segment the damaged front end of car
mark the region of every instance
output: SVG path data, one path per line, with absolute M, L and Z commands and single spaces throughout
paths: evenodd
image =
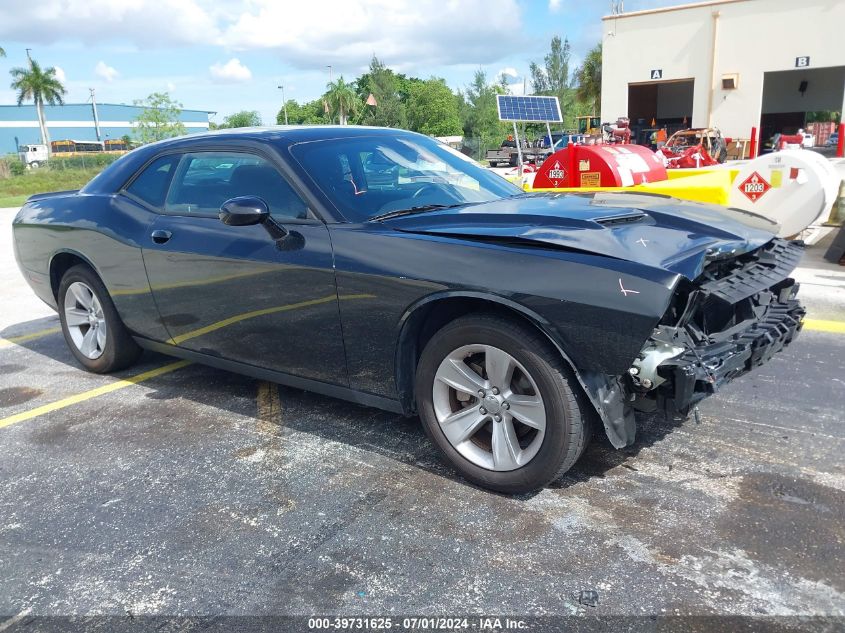
M 715 392 L 725 383 L 767 362 L 793 340 L 801 328 L 805 310 L 796 298 L 798 284 L 788 276 L 799 262 L 804 248 L 798 243 L 776 239 L 759 249 L 738 257 L 714 258 L 695 281 L 680 284 L 666 313 L 633 363 L 625 379 L 633 407 L 641 411 L 660 411 L 673 418 L 686 416 L 697 402 Z

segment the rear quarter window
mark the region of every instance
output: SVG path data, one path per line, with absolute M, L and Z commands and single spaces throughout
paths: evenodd
M 166 195 L 177 164 L 181 156 L 175 154 L 160 157 L 152 162 L 137 175 L 125 189 L 126 192 L 139 199 L 151 206 L 159 208 L 164 205 Z

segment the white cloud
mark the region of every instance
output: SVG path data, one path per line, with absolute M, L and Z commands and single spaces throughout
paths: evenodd
M 236 49 L 268 48 L 277 50 L 286 63 L 303 68 L 323 67 L 331 63 L 337 70 L 365 67 L 374 53 L 394 68 L 408 69 L 417 66 L 430 67 L 443 64 L 485 64 L 502 56 L 496 41 L 508 41 L 515 49 L 521 45 L 518 34 L 521 24 L 521 11 L 515 0 L 467 0 L 444 2 L 440 0 L 321 0 L 319 24 L 315 24 L 314 5 L 307 3 L 290 3 L 273 0 L 249 0 L 238 17 L 224 29 L 218 43 Z
M 519 76 L 518 72 L 515 68 L 511 67 L 506 67 L 499 70 L 496 76 L 499 77 L 503 75 L 515 78 Z
M 224 83 L 241 83 L 249 81 L 252 77 L 251 71 L 236 58 L 229 59 L 229 61 L 222 65 L 218 63 L 213 64 L 209 69 L 212 76 L 215 80 Z
M 522 96 L 525 94 L 526 84 L 521 81 L 520 82 L 510 83 L 508 85 L 508 93 L 512 95 L 518 96 Z
M 446 65 L 487 65 L 503 57 L 497 42 L 506 41 L 515 51 L 532 44 L 522 30 L 522 11 L 517 0 L 321 0 L 320 5 L 269 0 L 233 0 L 224 4 L 213 0 L 47 0 L 26 3 L 0 0 L 0 41 L 33 43 L 80 42 L 89 46 L 116 42 L 142 49 L 183 45 L 220 45 L 232 50 L 273 49 L 286 64 L 309 70 L 333 64 L 336 74 L 357 72 L 365 67 L 374 53 L 393 68 L 408 71 Z
M 104 61 L 99 61 L 96 65 L 94 71 L 97 76 L 110 83 L 121 74 L 115 68 L 108 65 Z
M 62 68 L 58 66 L 54 66 L 55 74 L 56 77 L 60 83 L 65 84 L 67 81 L 66 73 Z
M 42 0 L 38 2 L 0 2 L 0 39 L 28 43 L 48 43 L 71 40 L 100 45 L 104 40 L 127 42 L 144 47 L 191 43 L 206 43 L 218 36 L 216 22 L 210 11 L 202 7 L 197 0 L 135 0 L 124 2 L 109 0 Z
M 561 9 L 562 5 L 562 0 L 549 0 L 548 6 L 548 10 L 553 13 L 557 12 Z

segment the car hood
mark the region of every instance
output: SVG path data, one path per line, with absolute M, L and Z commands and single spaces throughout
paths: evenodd
M 739 255 L 761 247 L 773 238 L 779 226 L 764 217 L 749 212 L 648 194 L 596 193 L 592 194 L 528 194 L 486 203 L 403 216 L 383 221 L 385 225 L 399 231 L 444 236 L 499 243 L 520 244 L 588 253 L 639 263 L 680 274 L 691 280 L 699 276 L 708 261 Z

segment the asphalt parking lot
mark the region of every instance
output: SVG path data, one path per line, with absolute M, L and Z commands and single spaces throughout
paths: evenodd
M 453 614 L 592 615 L 692 614 L 845 616 L 845 270 L 821 263 L 817 255 L 798 275 L 812 321 L 793 346 L 763 367 L 701 405 L 701 422 L 672 423 L 656 417 L 640 417 L 637 445 L 618 452 L 598 435 L 574 470 L 534 496 L 505 497 L 465 484 L 439 462 L 418 421 L 152 354 L 116 377 L 84 373 L 64 345 L 56 316 L 33 296 L 18 273 L 10 249 L 10 210 L 0 211 L 3 308 L 0 325 L 0 626 L 27 615 Z M 578 602 L 582 589 L 599 593 L 595 608 Z

